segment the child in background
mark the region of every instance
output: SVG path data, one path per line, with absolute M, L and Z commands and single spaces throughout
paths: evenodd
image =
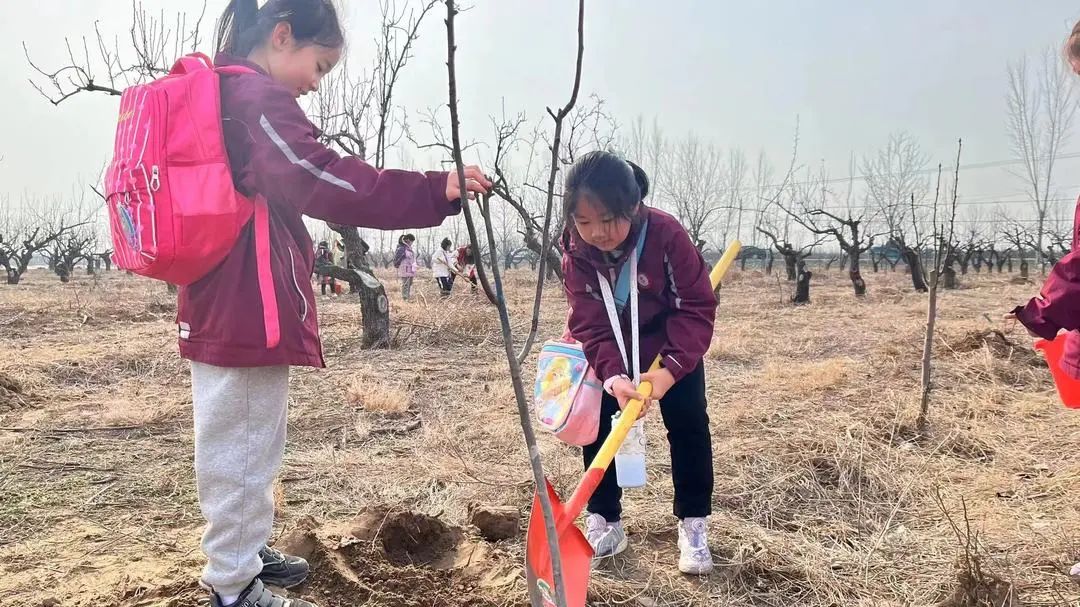
M 330 266 L 334 265 L 334 255 L 326 240 L 319 243 L 315 256 L 315 267 L 326 266 Z M 333 277 L 323 275 L 318 277 L 320 285 L 320 295 L 327 296 L 326 290 L 329 285 L 332 297 L 336 295 L 336 282 Z
M 451 294 L 453 285 L 454 273 L 454 261 L 451 253 L 452 245 L 452 241 L 448 238 L 444 238 L 440 244 L 440 248 L 434 255 L 432 259 L 432 264 L 433 274 L 439 288 L 441 297 L 446 298 Z
M 403 300 L 408 301 L 411 296 L 411 290 L 414 279 L 417 272 L 417 261 L 415 252 L 412 245 L 415 241 L 415 236 L 412 234 L 405 234 L 399 238 L 399 242 L 394 259 L 394 264 L 398 271 L 398 275 L 401 280 L 402 286 L 402 294 Z
M 179 291 L 178 314 L 180 356 L 191 361 L 196 481 L 201 512 L 208 522 L 201 542 L 208 561 L 200 580 L 211 592 L 210 607 L 312 607 L 311 602 L 274 596 L 263 584 L 288 587 L 302 583 L 308 575 L 309 563 L 268 548 L 274 513 L 273 484 L 283 458 L 286 435 L 290 365 L 324 367 L 310 275 L 314 266 L 314 249 L 303 215 L 331 222 L 386 230 L 437 226 L 460 209 L 460 199 L 491 187 L 478 167 L 466 167 L 466 184 L 444 172 L 417 172 L 376 169 L 357 157 L 341 157 L 317 139 L 318 131 L 306 116 L 297 99 L 318 89 L 321 79 L 340 61 L 345 40 L 334 4 L 329 0 L 267 0 L 231 0 L 218 24 L 216 65 L 247 67 L 251 72 L 220 74 L 221 115 L 225 145 L 236 188 L 249 199 L 264 198 L 269 210 L 270 267 L 279 315 L 276 328 L 265 325 L 257 267 L 254 229 L 243 230 L 232 251 L 212 273 Z M 281 337 L 270 338 L 273 328 Z
M 714 566 L 707 541 L 706 517 L 710 515 L 713 489 L 713 461 L 703 359 L 712 339 L 716 300 L 709 279 L 709 269 L 685 229 L 673 216 L 643 204 L 649 189 L 648 177 L 639 167 L 610 152 L 591 152 L 581 157 L 571 168 L 565 180 L 563 210 L 566 227 L 562 236 L 565 286 L 571 310 L 568 325 L 571 336 L 582 343 L 585 355 L 604 387 L 598 439 L 582 451 L 587 468 L 610 432 L 612 417 L 632 399 L 640 399 L 627 359 L 632 354 L 631 305 L 609 311 L 618 316 L 622 340 L 616 337 L 599 281 L 614 283 L 625 265 L 637 259 L 637 276 L 628 276 L 628 285 L 637 284 L 640 352 L 637 360 L 644 371 L 659 354 L 663 367 L 641 375 L 641 381 L 650 381 L 668 434 L 674 489 L 674 514 L 678 519 L 679 570 L 688 574 L 708 574 Z M 611 465 L 589 503 L 585 534 L 598 558 L 614 556 L 627 548 L 627 539 L 621 523 L 621 490 L 616 481 L 616 463 Z
M 472 250 L 472 245 L 468 244 L 459 248 L 456 261 L 457 273 L 467 279 L 471 284 L 471 291 L 476 294 L 478 281 L 476 272 L 475 261 L 475 257 Z

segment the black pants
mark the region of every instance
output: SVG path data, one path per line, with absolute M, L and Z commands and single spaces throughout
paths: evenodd
M 674 385 L 660 402 L 659 406 L 669 441 L 674 492 L 673 514 L 678 518 L 701 517 L 710 515 L 714 482 L 712 449 L 705 389 L 704 364 L 699 362 L 697 368 Z M 617 483 L 614 460 L 588 504 L 589 512 L 601 515 L 610 522 L 621 520 L 621 490 Z M 619 409 L 617 399 L 605 393 L 603 397 L 598 438 L 596 442 L 583 448 L 585 467 L 589 465 L 611 430 L 611 418 Z
M 452 291 L 453 281 L 453 277 L 452 276 L 448 277 L 435 277 L 442 296 L 445 297 L 450 295 Z
M 321 295 L 326 295 L 326 292 L 328 285 L 332 294 L 336 293 L 336 281 L 334 278 L 330 278 L 329 281 L 320 280 L 320 289 Z

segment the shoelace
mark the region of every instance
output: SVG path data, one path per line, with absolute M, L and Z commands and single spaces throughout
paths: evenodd
M 707 545 L 707 538 L 704 526 L 697 523 L 693 523 L 689 525 L 684 525 L 684 527 L 689 545 L 696 550 L 704 549 Z
M 274 561 L 280 563 L 285 561 L 285 557 L 283 553 L 271 547 L 267 546 L 263 549 L 265 554 L 269 555 Z

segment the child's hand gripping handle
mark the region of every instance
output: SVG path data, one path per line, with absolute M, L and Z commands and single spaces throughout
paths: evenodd
M 635 399 L 627 403 L 582 479 L 565 505 L 562 518 L 556 523 L 560 529 L 569 524 L 578 516 L 602 479 L 606 471 L 639 415 L 643 406 L 643 401 Z M 710 281 L 714 290 L 720 284 L 720 280 L 734 261 L 741 248 L 741 244 L 737 239 L 727 249 L 710 273 Z M 651 398 L 652 384 L 646 381 L 640 383 L 637 390 L 645 399 Z M 659 355 L 649 367 L 649 372 L 659 370 L 661 360 Z

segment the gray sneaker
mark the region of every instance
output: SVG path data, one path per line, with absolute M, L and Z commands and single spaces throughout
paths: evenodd
M 594 559 L 612 557 L 625 551 L 628 545 L 626 534 L 620 522 L 610 523 L 600 514 L 590 514 L 586 519 L 586 538 L 594 551 Z
M 210 607 L 319 607 L 313 603 L 299 599 L 287 599 L 269 591 L 259 579 L 255 579 L 240 595 L 237 601 L 229 605 L 223 605 L 217 593 L 211 595 Z
M 264 567 L 258 577 L 263 583 L 282 588 L 292 588 L 302 583 L 307 579 L 310 569 L 308 562 L 303 558 L 287 555 L 269 546 L 265 546 L 258 552 Z

